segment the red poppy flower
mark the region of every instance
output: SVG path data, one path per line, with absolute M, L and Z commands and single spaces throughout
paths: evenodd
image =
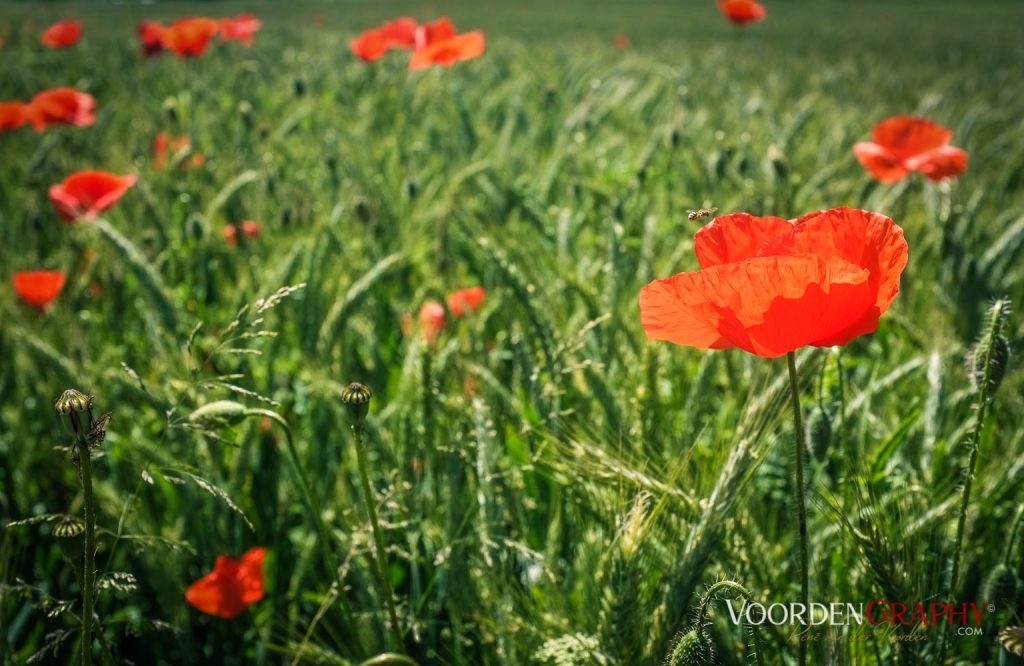
M 873 133 L 873 142 L 860 142 L 854 145 L 855 156 L 876 179 L 884 183 L 896 182 L 912 172 L 918 172 L 935 181 L 958 176 L 967 168 L 968 156 L 964 150 L 948 145 L 954 135 L 952 131 L 925 118 L 905 116 L 897 116 L 882 121 L 875 126 Z
M 236 225 L 232 224 L 226 225 L 223 231 L 226 243 L 233 247 L 238 245 L 238 232 L 241 231 L 244 236 L 250 240 L 255 240 L 261 235 L 261 225 L 257 222 L 251 220 L 247 220 Z
M 167 28 L 158 22 L 150 21 L 142 21 L 137 26 L 137 32 L 142 48 L 143 56 L 151 56 L 160 53 L 165 49 L 164 42 L 164 35 Z
M 169 154 L 187 150 L 191 148 L 191 140 L 187 137 L 173 137 L 162 131 L 154 140 L 154 156 L 153 165 L 156 170 L 163 170 L 167 166 Z M 181 162 L 179 167 L 183 170 L 190 166 L 198 168 L 205 164 L 206 158 L 200 153 L 194 152 L 188 162 Z
M 0 102 L 0 131 L 7 131 L 19 128 L 26 122 L 26 105 L 20 102 Z
M 40 35 L 40 41 L 45 45 L 51 48 L 66 48 L 74 45 L 79 39 L 82 28 L 82 22 L 78 21 L 64 21 L 53 24 Z
M 415 33 L 415 49 L 420 50 L 435 43 L 449 39 L 456 36 L 455 28 L 448 17 L 443 17 L 430 23 L 417 26 Z
M 697 232 L 694 248 L 702 270 L 651 282 L 640 293 L 641 322 L 649 338 L 705 349 L 740 348 L 762 357 L 777 357 L 807 345 L 824 346 L 845 345 L 855 337 L 875 331 L 880 318 L 898 294 L 900 276 L 909 255 L 902 229 L 885 215 L 846 208 L 811 213 L 791 222 L 775 217 L 758 218 L 745 213 L 721 216 Z
M 224 618 L 231 619 L 239 616 L 251 605 L 261 600 L 265 595 L 263 567 L 267 548 L 257 547 L 251 549 L 238 559 L 223 555 L 219 556 L 212 572 L 190 585 L 186 593 L 186 599 L 188 603 L 202 612 Z
M 628 36 L 623 34 L 619 34 L 614 37 L 613 43 L 616 48 L 621 49 L 625 49 L 629 47 L 631 42 Z
M 736 25 L 743 25 L 764 20 L 767 14 L 766 9 L 754 0 L 718 0 L 718 6 L 728 20 Z
M 439 303 L 435 301 L 427 301 L 421 308 L 419 314 L 419 319 L 420 331 L 423 338 L 428 344 L 434 344 L 444 325 L 445 313 L 444 307 Z
M 95 99 L 89 94 L 67 87 L 63 87 L 45 91 L 38 94 L 31 100 L 25 109 L 26 122 L 31 122 L 37 132 L 41 132 L 49 126 L 53 125 L 66 124 L 81 127 L 92 125 L 95 121 L 94 113 L 96 104 Z
M 379 59 L 391 48 L 414 49 L 416 42 L 417 23 L 412 18 L 402 17 L 376 28 L 365 31 L 350 43 L 350 49 L 358 57 L 365 61 L 370 62 Z
M 414 53 L 409 66 L 411 70 L 421 70 L 435 65 L 450 66 L 458 62 L 476 58 L 483 54 L 485 47 L 485 38 L 483 32 L 470 32 L 444 40 L 436 42 Z
M 65 222 L 94 219 L 102 212 L 114 205 L 135 183 L 138 178 L 134 175 L 121 176 L 103 171 L 80 171 L 69 176 L 63 183 L 51 186 L 49 196 L 57 211 Z
M 219 41 L 224 42 L 235 40 L 240 42 L 246 46 L 251 46 L 255 33 L 261 28 L 261 22 L 254 16 L 250 14 L 244 14 L 234 18 L 225 18 L 220 21 L 220 34 Z
M 175 52 L 178 57 L 182 58 L 199 56 L 203 54 L 210 41 L 217 33 L 219 29 L 219 24 L 216 20 L 209 18 L 190 18 L 178 21 L 164 30 L 162 40 L 165 47 Z
M 456 291 L 449 295 L 447 301 L 449 309 L 456 318 L 461 317 L 467 312 L 477 312 L 485 300 L 486 294 L 485 290 L 481 287 L 477 286 Z
M 59 271 L 16 272 L 13 279 L 16 292 L 25 303 L 41 311 L 47 307 L 51 302 L 55 300 L 62 290 L 65 283 L 65 274 Z

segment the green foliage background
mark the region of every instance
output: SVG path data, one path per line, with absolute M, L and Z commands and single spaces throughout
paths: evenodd
M 649 343 L 639 325 L 637 291 L 650 279 L 696 268 L 686 210 L 703 205 L 786 217 L 845 204 L 884 212 L 904 227 L 912 251 L 900 296 L 876 333 L 839 351 L 808 350 L 800 356 L 806 412 L 814 428 L 809 476 L 812 600 L 929 600 L 942 593 L 976 399 L 965 367 L 991 298 L 1024 302 L 1024 6 L 1014 2 L 770 2 L 767 22 L 739 32 L 726 25 L 711 2 L 432 3 L 68 5 L 0 6 L 0 99 L 26 99 L 49 86 L 76 85 L 99 100 L 95 126 L 0 134 L 0 520 L 82 510 L 77 480 L 52 402 L 69 385 L 91 393 L 114 418 L 95 470 L 100 504 L 100 573 L 129 572 L 138 582 L 105 590 L 97 608 L 113 655 L 140 663 L 359 663 L 385 650 L 382 605 L 372 581 L 371 540 L 339 388 L 354 380 L 374 388 L 367 439 L 400 615 L 411 628 L 401 649 L 422 664 L 656 664 L 689 622 L 707 584 L 730 577 L 764 602 L 798 597 L 791 428 L 782 362 Z M 1000 627 L 1021 622 L 1022 552 L 1010 531 L 1024 496 L 1021 374 L 1011 361 L 983 437 L 957 600 L 995 602 L 979 637 L 953 639 L 951 664 L 994 664 Z M 69 660 L 78 585 L 47 524 L 4 528 L 0 540 L 0 654 L 5 662 Z M 888 187 L 870 181 L 850 152 L 879 119 L 901 113 L 924 114 L 952 128 L 972 162 L 959 182 L 938 186 L 915 177 Z M 398 53 L 368 67 L 347 53 L 346 40 L 365 28 L 404 12 L 425 20 L 447 12 L 459 28 L 488 32 L 486 56 L 450 69 L 411 74 Z M 199 60 L 139 59 L 133 28 L 138 19 L 231 14 L 252 9 L 265 23 L 253 48 L 219 44 Z M 234 622 L 202 616 L 185 604 L 183 590 L 223 553 L 236 554 L 266 544 L 269 597 Z M 62 226 L 47 199 L 48 186 L 86 167 L 140 175 L 140 182 L 99 225 Z M 320 559 L 315 530 L 287 467 L 284 429 L 264 418 L 214 425 L 188 420 L 194 409 L 223 398 L 274 411 L 286 419 L 341 566 L 338 576 Z M 435 350 L 402 333 L 402 316 L 461 287 L 480 284 L 489 292 L 479 316 L 449 321 Z M 812 647 L 812 663 L 935 664 L 938 637 L 918 643 L 839 641 Z M 68 270 L 70 282 L 54 308 L 42 316 L 18 303 L 9 276 L 40 267 Z M 719 664 L 752 663 L 755 637 L 712 605 L 710 630 Z M 160 131 L 187 136 L 208 161 L 202 169 L 154 171 L 151 142 Z M 43 50 L 34 36 L 48 22 L 71 15 L 85 19 L 84 40 L 68 52 Z M 764 628 L 755 635 L 760 663 L 787 664 L 794 646 L 782 628 Z M 221 229 L 245 218 L 262 222 L 261 238 L 228 248 Z M 1004 560 L 1018 576 L 1003 600 L 987 596 L 986 579 Z M 305 285 L 259 316 L 256 300 L 298 283 Z M 1011 317 L 1005 333 L 1018 349 L 1021 318 Z M 633 41 L 626 51 L 611 46 L 619 32 Z

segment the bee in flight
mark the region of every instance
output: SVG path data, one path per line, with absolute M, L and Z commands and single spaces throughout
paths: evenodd
M 697 210 L 689 210 L 687 216 L 690 221 L 695 221 L 714 216 L 718 209 L 717 207 L 713 207 L 709 208 L 701 208 Z

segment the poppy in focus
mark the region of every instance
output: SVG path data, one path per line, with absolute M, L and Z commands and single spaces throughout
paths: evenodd
M 223 230 L 225 241 L 229 246 L 237 246 L 238 242 L 238 236 L 239 230 L 248 240 L 255 240 L 261 235 L 261 225 L 257 222 L 251 220 L 247 220 L 237 224 L 230 224 L 225 226 Z
M 45 91 L 38 94 L 31 100 L 25 109 L 25 121 L 31 123 L 37 132 L 41 132 L 49 126 L 63 124 L 67 124 L 79 127 L 91 126 L 95 121 L 94 114 L 96 103 L 92 96 L 69 87 L 64 87 Z
M 435 65 L 450 66 L 458 62 L 476 58 L 483 54 L 485 47 L 485 38 L 483 32 L 470 32 L 443 40 L 437 41 L 414 53 L 410 62 L 409 68 L 414 71 L 428 68 Z
M 641 322 L 649 338 L 704 349 L 740 348 L 762 357 L 777 357 L 807 345 L 826 347 L 846 344 L 858 336 L 875 332 L 880 318 L 898 294 L 900 277 L 909 256 L 902 229 L 884 215 L 855 209 L 839 208 L 811 213 L 793 221 L 738 213 L 719 217 L 696 233 L 694 248 L 702 270 L 651 282 L 640 293 Z
M 0 102 L 0 131 L 7 131 L 20 128 L 26 121 L 26 105 L 19 102 Z
M 968 157 L 966 151 L 949 145 L 953 135 L 953 131 L 925 118 L 905 116 L 897 116 L 882 121 L 875 126 L 872 136 L 874 142 L 858 142 L 854 147 L 854 154 L 864 167 L 881 183 L 892 183 L 900 180 L 912 172 L 919 172 L 933 181 L 959 176 L 967 167 Z
M 419 321 L 420 331 L 423 338 L 428 344 L 434 344 L 444 325 L 445 313 L 444 307 L 439 303 L 435 301 L 429 301 L 424 303 L 419 312 Z
M 764 20 L 767 14 L 766 9 L 754 0 L 719 0 L 718 5 L 720 9 L 729 21 L 736 25 L 743 25 Z
M 142 21 L 137 26 L 137 32 L 142 49 L 143 56 L 147 57 L 158 54 L 164 50 L 164 34 L 166 30 L 165 26 L 155 21 Z
M 60 271 L 32 271 L 15 273 L 13 280 L 16 292 L 25 303 L 41 311 L 57 298 L 65 285 L 65 274 Z
M 188 603 L 202 612 L 224 618 L 231 619 L 239 616 L 251 605 L 261 600 L 265 595 L 263 567 L 267 549 L 256 546 L 237 559 L 224 555 L 218 557 L 212 572 L 190 585 L 186 593 L 186 599 Z
M 233 40 L 238 41 L 246 46 L 251 46 L 256 32 L 260 29 L 261 23 L 256 17 L 250 14 L 244 14 L 237 17 L 221 19 L 220 24 L 220 32 L 219 41 L 224 42 Z
M 82 22 L 78 21 L 63 21 L 54 24 L 45 30 L 40 36 L 40 42 L 49 47 L 58 49 L 67 48 L 76 44 L 80 37 L 82 29 Z
M 165 29 L 162 36 L 163 45 L 168 49 L 174 51 L 177 56 L 181 58 L 200 56 L 204 53 L 210 41 L 217 33 L 220 27 L 216 20 L 209 18 L 190 18 L 178 21 Z
M 137 179 L 135 175 L 120 176 L 102 171 L 80 171 L 69 176 L 63 183 L 51 186 L 49 196 L 57 211 L 64 221 L 70 223 L 81 220 L 91 220 L 115 204 L 135 183 Z
M 392 48 L 408 49 L 414 49 L 416 42 L 417 25 L 414 19 L 407 17 L 402 17 L 376 28 L 365 31 L 350 43 L 350 50 L 358 57 L 367 62 L 375 61 L 385 55 Z
M 486 294 L 485 290 L 481 287 L 477 286 L 456 291 L 449 295 L 447 301 L 449 309 L 456 318 L 461 317 L 468 312 L 475 312 L 479 310 L 485 300 Z

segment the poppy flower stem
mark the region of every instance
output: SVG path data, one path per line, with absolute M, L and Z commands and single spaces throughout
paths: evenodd
M 801 601 L 805 608 L 809 608 L 809 584 L 808 561 L 807 524 L 804 477 L 804 458 L 805 436 L 799 394 L 799 386 L 795 352 L 788 352 L 787 357 L 789 378 L 792 400 L 794 424 L 796 463 L 796 491 L 800 545 L 800 561 Z M 807 661 L 807 644 L 801 635 L 799 642 L 799 665 L 806 666 Z
M 1009 305 L 1006 300 L 998 300 L 991 306 L 984 343 L 976 349 L 985 351 L 983 358 L 978 360 L 983 364 L 971 368 L 972 373 L 978 370 L 977 401 L 975 405 L 976 415 L 974 423 L 966 442 L 970 449 L 970 454 L 962 485 L 962 495 L 949 577 L 946 592 L 947 599 L 951 602 L 957 588 L 961 556 L 967 521 L 967 516 L 973 485 L 981 438 L 986 424 L 993 390 L 992 374 L 994 363 L 993 353 L 1000 335 Z M 939 664 L 944 663 L 949 641 L 948 625 L 944 625 Z
M 374 497 L 370 483 L 363 438 L 363 429 L 361 421 L 352 425 L 356 441 L 356 448 L 358 465 L 363 493 L 372 528 L 375 546 L 376 573 L 383 597 L 384 596 L 389 618 L 388 632 L 394 647 L 399 648 L 402 642 L 397 613 L 394 602 L 393 593 L 388 576 L 383 536 L 380 527 L 375 505 Z
M 82 619 L 81 664 L 85 666 L 91 663 L 92 651 L 92 628 L 94 609 L 94 592 L 96 572 L 95 562 L 96 542 L 96 512 L 92 481 L 91 458 L 87 439 L 79 435 L 76 445 L 79 455 L 79 466 L 84 498 L 84 519 L 85 523 L 82 586 Z

